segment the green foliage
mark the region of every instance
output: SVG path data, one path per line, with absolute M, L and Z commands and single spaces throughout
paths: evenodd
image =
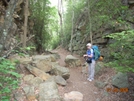
M 16 65 L 12 63 L 8 60 L 1 58 L 0 61 L 0 101 L 10 101 L 11 94 L 13 91 L 14 90 L 18 87 L 18 82 L 19 84 L 18 78 L 21 76 L 14 70 L 16 70 L 15 66 Z
M 47 49 L 49 45 L 49 41 L 51 40 L 52 29 L 51 29 L 53 25 L 53 22 L 55 22 L 55 9 L 54 7 L 50 7 L 50 3 L 49 0 L 36 0 L 36 3 L 34 0 L 30 0 L 30 7 L 32 11 L 32 17 L 30 19 L 34 21 L 34 25 L 33 32 L 35 35 L 35 39 L 36 49 L 39 53 L 40 52 Z
M 108 64 L 113 67 L 120 71 L 128 71 L 126 72 L 130 71 L 134 72 L 134 60 L 133 62 L 134 56 L 134 37 L 133 39 L 134 34 L 134 30 L 130 30 L 126 31 L 123 31 L 119 33 L 116 33 L 105 36 L 112 39 L 114 39 L 114 43 L 112 43 L 109 47 L 109 58 L 110 58 L 112 62 L 109 62 Z
M 100 0 L 75 0 L 75 2 L 72 8 L 72 2 L 73 1 L 69 0 L 67 2 L 67 10 L 64 16 L 65 16 L 64 21 L 64 41 L 68 46 L 69 42 L 72 29 L 72 11 L 74 11 L 74 25 L 75 29 L 79 25 L 84 23 L 84 25 L 86 28 L 87 29 L 83 31 L 85 32 L 80 32 L 84 35 L 85 34 L 90 34 L 89 20 L 91 21 L 91 29 L 93 33 L 101 33 L 102 29 L 109 28 L 113 29 L 114 28 L 117 26 L 122 26 L 127 25 L 126 21 L 126 18 L 130 17 L 130 12 L 129 14 L 128 6 L 122 5 L 121 1 L 119 0 Z M 88 7 L 88 3 L 89 1 L 90 9 L 90 19 L 89 18 L 88 15 L 88 11 L 89 11 Z M 80 17 L 85 11 L 85 16 L 84 14 L 80 21 Z M 82 22 L 83 19 L 85 19 L 87 20 Z M 66 37 L 67 36 L 69 37 Z
M 54 39 L 50 41 L 52 42 L 50 44 L 52 45 L 50 46 L 52 50 L 53 49 L 57 48 L 60 44 L 60 37 L 58 35 L 52 38 Z
M 64 15 L 64 22 L 63 20 L 64 24 L 64 29 L 63 27 L 64 31 L 63 44 L 63 46 L 69 46 L 67 45 L 71 42 L 70 41 L 72 30 L 72 11 L 74 11 L 74 28 L 75 26 L 75 25 L 78 19 L 80 14 L 84 11 L 85 1 L 86 0 L 75 0 L 73 4 L 72 5 L 72 1 L 70 0 L 69 0 L 65 3 L 67 3 L 67 9 Z

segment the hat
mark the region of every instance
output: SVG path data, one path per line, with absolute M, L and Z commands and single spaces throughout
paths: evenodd
M 91 48 L 92 44 L 90 43 L 89 43 L 85 46 L 90 46 Z

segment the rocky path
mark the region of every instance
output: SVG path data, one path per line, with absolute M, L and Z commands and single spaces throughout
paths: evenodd
M 64 93 L 67 93 L 73 91 L 77 91 L 82 93 L 84 97 L 83 101 L 96 101 L 97 98 L 99 98 L 99 91 L 94 85 L 94 81 L 92 82 L 90 82 L 86 80 L 86 76 L 85 75 L 83 76 L 81 72 L 82 68 L 80 67 L 77 67 L 73 68 L 69 68 L 70 70 L 70 77 L 67 81 L 67 85 L 64 87 L 60 87 L 60 93 L 63 97 Z M 54 51 L 57 51 L 61 58 L 59 60 L 60 65 L 65 66 L 65 62 L 64 61 L 67 55 L 71 54 L 70 53 L 63 49 L 59 49 Z M 84 60 L 80 57 L 75 55 L 75 57 L 76 57 L 80 58 L 83 63 L 84 63 Z
M 118 92 L 109 92 L 108 93 L 107 88 L 114 89 L 112 85 L 111 84 L 112 76 L 116 75 L 115 70 L 105 67 L 103 63 L 101 62 L 97 62 L 96 66 L 96 70 L 95 80 L 91 82 L 87 81 L 87 76 L 82 74 L 82 66 L 78 63 L 84 64 L 85 61 L 84 61 L 83 57 L 80 57 L 74 54 L 70 58 L 70 53 L 64 49 L 60 48 L 52 51 L 53 54 L 43 55 L 36 55 L 31 57 L 27 56 L 23 57 L 18 56 L 14 56 L 9 60 L 16 60 L 16 59 L 20 61 L 20 63 L 18 66 L 18 70 L 21 75 L 20 84 L 19 89 L 15 92 L 14 92 L 12 101 L 16 100 L 17 101 L 134 101 L 132 100 L 125 100 L 130 98 L 129 94 L 133 95 L 133 88 L 130 93 L 126 92 L 122 93 L 123 92 L 116 93 Z M 78 100 L 68 100 L 73 97 L 77 99 Z M 67 61 L 67 57 L 69 57 L 68 59 Z

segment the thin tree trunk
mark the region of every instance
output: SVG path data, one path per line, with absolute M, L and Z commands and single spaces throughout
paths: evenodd
M 62 34 L 64 37 L 64 33 L 63 35 L 64 31 L 64 7 L 63 0 L 61 0 L 62 10 Z M 63 40 L 62 39 L 62 41 L 63 41 Z
M 89 23 L 90 36 L 91 45 L 92 43 L 93 45 L 92 34 L 92 23 L 91 14 L 91 10 L 89 2 L 91 1 L 88 0 L 88 11 Z
M 58 0 L 58 12 L 60 19 L 60 36 L 62 37 L 61 40 L 61 45 L 63 45 L 63 28 L 62 15 L 63 11 L 62 13 L 62 0 Z
M 27 38 L 26 40 L 27 36 L 27 29 L 28 17 L 28 0 L 25 0 L 25 10 L 24 14 L 25 18 L 24 23 L 24 30 L 23 43 L 23 48 L 26 47 L 26 42 Z
M 72 10 L 72 30 L 71 35 L 70 46 L 71 50 L 70 48 L 71 54 L 73 51 L 72 47 L 73 49 L 72 45 L 73 37 L 74 23 L 74 10 Z M 72 9 L 73 7 L 73 2 L 74 4 L 73 0 L 72 1 Z

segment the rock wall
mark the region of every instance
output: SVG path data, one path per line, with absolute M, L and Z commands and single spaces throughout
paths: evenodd
M 17 44 L 22 41 L 22 39 L 24 28 L 24 12 L 25 0 L 17 0 L 15 7 L 15 9 L 13 9 L 13 14 L 12 16 L 9 11 L 9 16 L 10 14 L 11 16 L 11 18 L 12 20 L 9 26 L 8 33 L 7 32 L 8 36 L 6 38 L 7 41 L 4 41 L 5 45 L 4 43 L 4 49 L 3 51 L 5 52 L 10 50 Z M 4 26 L 6 21 L 7 10 L 8 10 L 11 5 L 10 4 L 12 3 L 8 3 L 11 1 L 9 0 L 9 2 L 6 2 L 6 0 L 1 0 L 0 3 L 0 36 L 2 36 L 3 30 L 3 29 L 7 27 L 8 26 Z M 27 39 L 30 35 L 30 31 L 31 33 L 34 24 L 33 21 L 32 22 L 29 18 L 28 24 L 28 28 Z M 30 16 L 30 11 L 28 15 Z M 1 47 L 3 44 L 0 45 Z M 1 41 L 0 43 L 2 43 Z
M 97 31 L 94 31 L 93 34 L 93 43 L 94 45 L 98 45 L 102 55 L 105 56 L 107 56 L 108 52 L 107 52 L 108 50 L 107 45 L 114 42 L 113 40 L 108 38 L 104 38 L 103 36 L 116 32 L 119 32 L 130 29 L 134 29 L 134 23 L 132 23 L 128 22 L 127 24 L 128 26 L 124 25 L 126 24 L 120 26 L 120 24 L 115 21 L 112 20 L 111 23 L 109 23 L 101 28 Z M 88 23 L 88 19 L 86 18 L 88 18 L 87 11 L 84 11 L 83 14 L 82 13 L 78 19 L 78 23 L 77 21 L 76 23 L 73 35 L 72 48 L 73 53 L 81 55 L 85 54 L 86 50 L 86 45 L 89 41 L 90 43 L 90 35 L 87 34 L 90 32 L 86 32 L 86 27 Z M 126 3 L 129 4 L 131 6 L 130 9 L 130 10 L 134 10 L 134 1 L 132 0 L 130 0 Z M 71 52 L 71 48 L 69 43 L 68 48 Z M 114 22 L 114 26 L 113 24 Z

